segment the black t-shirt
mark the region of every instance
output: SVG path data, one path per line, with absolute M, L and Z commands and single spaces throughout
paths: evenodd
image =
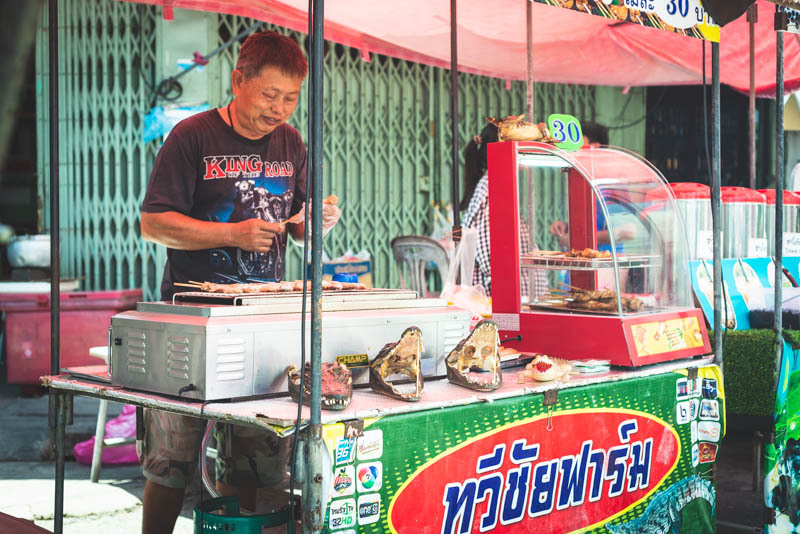
M 174 127 L 157 155 L 142 206 L 142 212 L 155 213 L 174 211 L 199 220 L 218 222 L 237 222 L 253 218 L 260 218 L 269 222 L 279 222 L 299 211 L 306 197 L 307 152 L 298 131 L 285 123 L 260 140 L 250 140 L 238 134 L 222 120 L 216 109 L 186 118 Z M 224 283 L 256 281 L 280 281 L 284 274 L 286 237 L 278 236 L 268 253 L 250 252 L 231 247 L 194 251 L 167 249 L 167 259 L 161 289 L 162 299 L 169 299 L 175 291 L 173 283 L 191 280 Z

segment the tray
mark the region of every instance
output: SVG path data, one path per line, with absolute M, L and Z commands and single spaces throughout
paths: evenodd
M 559 255 L 524 254 L 520 256 L 520 265 L 531 267 L 556 270 L 585 270 L 589 271 L 614 268 L 614 258 L 576 258 Z M 656 255 L 618 255 L 616 265 L 620 268 L 644 268 L 661 266 L 661 257 Z

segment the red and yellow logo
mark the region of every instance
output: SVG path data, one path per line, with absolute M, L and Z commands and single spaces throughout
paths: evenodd
M 680 442 L 674 429 L 662 420 L 641 412 L 609 409 L 567 411 L 517 422 L 478 436 L 437 456 L 422 466 L 400 489 L 389 504 L 388 521 L 392 532 L 451 534 L 477 532 L 518 533 L 522 532 L 581 531 L 598 526 L 620 515 L 648 497 L 674 469 L 680 454 Z

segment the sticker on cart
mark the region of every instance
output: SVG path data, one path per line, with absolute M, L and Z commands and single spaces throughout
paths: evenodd
M 499 330 L 518 331 L 520 330 L 520 315 L 512 313 L 496 313 L 492 315 L 492 320 L 497 323 Z
M 350 463 L 354 460 L 356 445 L 356 440 L 352 438 L 339 438 L 336 442 L 336 465 Z
M 706 399 L 716 399 L 718 396 L 718 389 L 717 380 L 712 378 L 704 378 L 702 382 L 702 397 Z
M 698 386 L 696 380 L 694 379 L 681 378 L 676 381 L 676 400 L 683 400 L 695 397 L 698 390 Z
M 697 421 L 691 421 L 690 426 L 690 438 L 692 443 L 696 443 L 698 440 L 698 430 Z
M 357 488 L 360 493 L 380 490 L 382 483 L 382 464 L 379 462 L 371 462 L 373 463 L 362 464 L 358 465 L 356 473 L 357 473 Z
M 700 415 L 700 420 L 706 420 L 719 421 L 720 417 L 719 410 L 719 402 L 716 400 L 706 399 L 701 400 Z
M 692 420 L 691 415 L 691 401 L 683 401 L 677 403 L 676 408 L 676 420 L 677 424 L 684 424 L 688 423 Z
M 692 399 L 688 402 L 689 404 L 690 420 L 697 420 L 700 410 L 700 401 L 697 399 Z
M 356 526 L 356 500 L 351 498 L 331 502 L 329 510 L 329 529 L 334 530 Z
M 366 525 L 376 523 L 380 517 L 380 494 L 376 493 L 372 493 L 370 494 L 358 496 L 358 525 Z
M 635 324 L 630 327 L 636 350 L 637 355 L 641 357 L 661 354 L 695 348 L 704 347 L 704 341 L 698 317 L 690 316 L 691 317 L 678 318 L 648 323 Z
M 365 367 L 369 365 L 369 359 L 368 354 L 348 354 L 336 356 L 336 362 L 344 365 L 349 368 Z
M 355 469 L 353 465 L 349 465 L 338 468 L 333 479 L 332 492 L 334 498 L 352 495 L 355 490 Z
M 359 460 L 368 460 L 380 458 L 383 453 L 383 435 L 382 430 L 370 430 L 364 432 L 358 439 L 358 444 L 357 446 L 358 452 L 357 456 Z
M 719 422 L 701 421 L 698 425 L 698 436 L 700 440 L 719 442 L 721 435 L 721 426 Z
M 692 465 L 696 467 L 699 465 L 699 447 L 697 443 L 694 443 L 692 447 L 691 453 L 691 457 Z
M 701 442 L 698 444 L 699 450 L 699 463 L 711 463 L 715 461 L 718 448 L 718 445 L 714 443 Z

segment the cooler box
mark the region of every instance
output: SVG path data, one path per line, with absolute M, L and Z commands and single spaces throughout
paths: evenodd
M 9 293 L 0 295 L 0 312 L 4 313 L 3 331 L 4 349 L 8 384 L 39 384 L 41 376 L 50 374 L 50 349 L 51 343 L 50 328 L 50 293 Z M 136 303 L 142 300 L 142 291 L 138 289 L 113 291 L 61 292 L 60 333 L 61 367 L 89 365 L 97 364 L 97 360 L 89 355 L 89 347 L 107 345 L 107 335 L 111 316 L 124 311 L 135 309 Z

